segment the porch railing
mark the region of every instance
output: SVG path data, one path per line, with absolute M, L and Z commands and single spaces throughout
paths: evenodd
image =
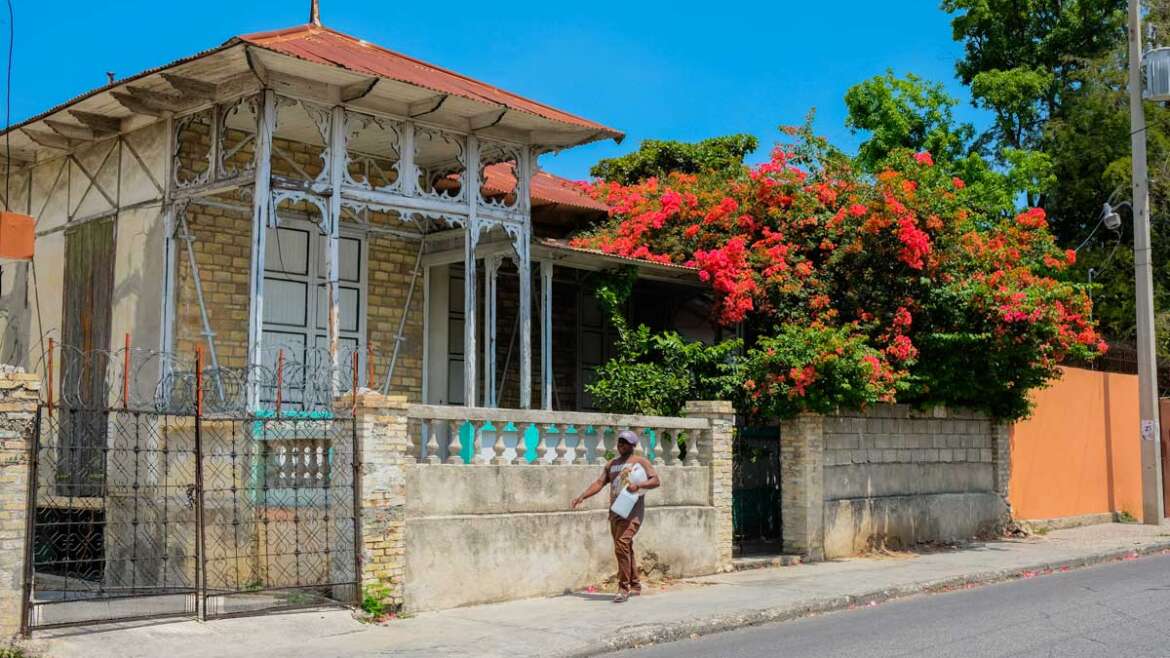
M 408 456 L 423 464 L 536 464 L 569 465 L 601 464 L 616 453 L 616 435 L 623 430 L 633 430 L 641 438 L 636 451 L 657 465 L 699 467 L 710 450 L 710 422 L 704 418 L 646 416 L 617 414 L 426 405 L 410 405 L 408 409 Z

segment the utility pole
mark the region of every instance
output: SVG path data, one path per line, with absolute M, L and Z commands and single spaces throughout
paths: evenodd
M 1134 249 L 1137 325 L 1137 345 L 1139 385 L 1140 435 L 1142 474 L 1143 523 L 1159 525 L 1164 517 L 1160 446 L 1158 389 L 1154 329 L 1153 288 L 1152 284 L 1146 126 L 1143 104 L 1141 0 L 1128 0 L 1129 65 L 1129 83 L 1132 155 L 1132 207 L 1134 218 Z

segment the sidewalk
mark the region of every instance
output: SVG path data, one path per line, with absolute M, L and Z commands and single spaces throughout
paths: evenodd
M 185 658 L 192 657 L 278 656 L 282 658 L 336 656 L 533 656 L 590 654 L 657 641 L 668 641 L 752 624 L 793 618 L 903 596 L 1056 571 L 1153 552 L 1170 551 L 1170 527 L 1111 524 L 1055 531 L 1043 537 L 978 544 L 962 549 L 902 557 L 867 558 L 749 571 L 687 580 L 634 599 L 620 607 L 610 603 L 608 595 L 579 593 L 548 599 L 513 602 L 425 614 L 380 625 L 359 624 L 348 611 L 332 609 L 258 617 L 227 619 L 204 624 L 189 621 L 130 624 L 42 632 L 30 645 L 55 658 L 87 658 L 108 656 Z

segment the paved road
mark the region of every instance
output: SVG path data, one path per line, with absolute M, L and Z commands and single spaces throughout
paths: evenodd
M 894 601 L 878 606 L 720 634 L 623 653 L 626 658 L 681 657 L 785 657 L 976 656 L 1107 656 L 1114 658 L 1129 656 L 1170 657 L 1170 556 L 1156 556 L 974 589 Z

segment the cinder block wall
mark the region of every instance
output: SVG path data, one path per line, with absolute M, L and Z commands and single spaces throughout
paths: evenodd
M 875 546 L 902 547 L 924 542 L 962 540 L 993 531 L 1009 518 L 1006 499 L 1008 435 L 1003 426 L 983 414 L 965 410 L 951 410 L 940 407 L 922 413 L 904 405 L 879 405 L 862 412 L 847 412 L 821 417 L 801 417 L 782 425 L 781 442 L 789 448 L 784 452 L 784 535 L 788 550 L 826 559 L 857 554 Z

